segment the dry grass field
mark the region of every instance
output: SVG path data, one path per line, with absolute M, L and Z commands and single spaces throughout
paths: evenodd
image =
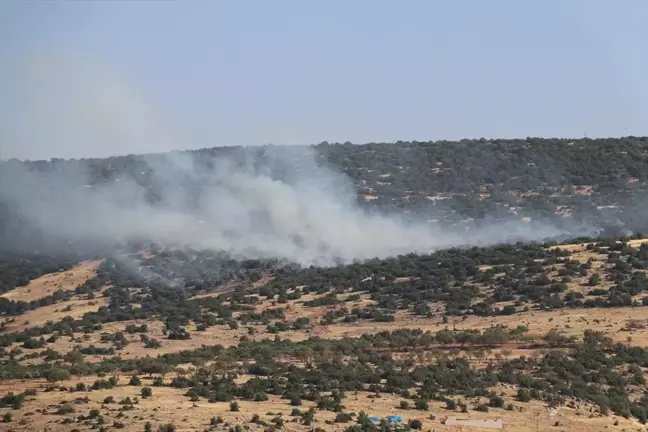
M 276 417 L 283 418 L 285 431 L 309 431 L 312 427 L 303 425 L 291 413 L 294 408 L 287 400 L 270 395 L 268 400 L 263 402 L 238 401 L 239 411 L 232 413 L 229 402 L 210 403 L 203 400 L 192 402 L 183 394 L 187 391 L 166 387 L 152 387 L 152 396 L 143 399 L 141 395 L 142 386 L 126 385 L 128 377 L 122 376 L 118 386 L 112 389 L 80 392 L 43 391 L 48 383 L 36 380 L 28 382 L 7 382 L 0 384 L 0 393 L 23 391 L 27 388 L 36 390 L 36 394 L 28 398 L 21 409 L 11 411 L 14 420 L 10 426 L 0 423 L 0 430 L 28 431 L 43 430 L 54 432 L 75 430 L 84 431 L 93 429 L 78 417 L 88 417 L 92 409 L 97 409 L 101 413 L 105 425 L 111 430 L 144 431 L 145 423 L 149 422 L 155 427 L 169 423 L 176 425 L 178 431 L 192 431 L 209 429 L 212 418 L 222 418 L 221 427 L 227 430 L 229 426 L 241 425 L 253 430 L 263 430 L 264 426 L 250 422 L 256 413 L 262 422 L 269 423 Z M 490 429 L 444 425 L 441 421 L 449 415 L 462 419 L 504 419 L 504 430 L 524 432 L 544 431 L 575 432 L 604 431 L 641 431 L 646 429 L 636 421 L 612 415 L 606 416 L 593 413 L 590 406 L 582 404 L 573 408 L 569 407 L 550 409 L 538 402 L 514 404 L 514 410 L 494 409 L 487 413 L 470 410 L 466 413 L 449 412 L 441 402 L 431 402 L 428 412 L 411 409 L 401 409 L 398 404 L 402 399 L 394 395 L 382 395 L 376 399 L 374 394 L 366 392 L 349 393 L 344 401 L 345 412 L 356 413 L 363 411 L 371 416 L 399 415 L 406 421 L 417 419 L 422 422 L 424 431 L 469 431 L 482 432 Z M 352 423 L 334 423 L 335 412 L 317 410 L 314 426 L 331 431 L 342 431 Z M 65 386 L 74 387 L 79 381 L 90 385 L 95 377 L 85 377 L 81 379 L 60 383 Z M 131 409 L 123 410 L 124 405 L 120 404 L 126 397 L 135 402 Z M 305 401 L 298 409 L 304 412 L 315 405 L 311 402 Z M 468 406 L 482 402 L 479 397 L 465 400 Z M 71 407 L 73 411 L 62 415 L 61 407 Z M 149 386 L 151 380 L 143 379 L 142 385 Z M 110 396 L 116 401 L 112 403 L 103 402 Z M 507 394 L 507 389 L 495 389 L 503 394 Z M 114 426 L 123 423 L 123 428 Z
M 108 303 L 106 298 L 102 297 L 98 297 L 94 299 L 87 299 L 77 298 L 37 308 L 29 311 L 18 317 L 7 320 L 6 331 L 16 332 L 21 331 L 29 328 L 44 325 L 47 321 L 56 322 L 68 316 L 75 318 L 81 318 L 85 313 L 96 311 L 102 306 L 104 306 Z
M 210 403 L 203 399 L 193 402 L 185 394 L 187 390 L 167 387 L 152 387 L 153 396 L 143 399 L 140 394 L 141 387 L 152 386 L 152 376 L 143 377 L 141 386 L 127 386 L 129 377 L 123 373 L 116 388 L 89 392 L 45 391 L 49 384 L 44 379 L 0 381 L 0 395 L 34 389 L 36 394 L 28 396 L 21 409 L 0 408 L 0 416 L 10 412 L 12 423 L 0 423 L 0 431 L 88 431 L 96 421 L 84 419 L 94 409 L 98 409 L 108 430 L 144 431 L 146 421 L 156 430 L 159 425 L 172 422 L 181 431 L 210 429 L 211 418 L 223 418 L 217 429 L 227 430 L 230 426 L 241 425 L 250 430 L 264 430 L 263 422 L 269 423 L 278 416 L 283 419 L 283 429 L 289 431 L 312 430 L 290 414 L 294 407 L 288 401 L 272 395 L 264 402 L 239 401 L 240 411 L 232 412 L 228 403 Z M 597 330 L 620 342 L 648 347 L 648 307 L 623 307 L 518 311 L 515 315 L 449 317 L 443 323 L 443 305 L 433 303 L 431 317 L 414 316 L 410 311 L 398 311 L 393 322 L 361 321 L 326 325 L 320 323 L 325 314 L 337 306 L 308 307 L 303 303 L 321 297 L 312 293 L 282 304 L 269 299 L 255 303 L 253 312 L 259 313 L 271 308 L 285 308 L 286 322 L 306 316 L 310 321 L 309 329 L 282 331 L 279 338 L 300 341 L 315 336 L 331 339 L 354 338 L 362 335 L 401 329 L 419 329 L 432 332 L 448 329 L 486 329 L 497 324 L 511 328 L 521 325 L 528 326 L 528 334 L 540 338 L 552 329 L 579 339 L 585 330 Z M 507 402 L 514 405 L 514 410 L 494 409 L 487 413 L 469 409 L 467 413 L 449 413 L 441 402 L 431 401 L 429 412 L 399 408 L 401 398 L 396 395 L 349 392 L 343 401 L 346 413 L 363 411 L 372 416 L 400 415 L 406 420 L 419 419 L 425 431 L 479 431 L 483 429 L 443 425 L 440 420 L 449 414 L 464 418 L 503 418 L 506 431 L 633 431 L 646 430 L 638 421 L 610 415 L 602 416 L 586 404 L 553 410 L 536 401 L 523 404 L 517 402 L 511 389 L 497 388 Z M 193 321 L 186 328 L 192 334 L 189 340 L 170 340 L 166 338 L 163 320 L 151 319 L 104 323 L 101 331 L 59 337 L 46 347 L 62 353 L 89 347 L 109 348 L 112 344 L 101 341 L 101 335 L 123 332 L 128 342 L 117 354 L 122 359 L 137 359 L 216 345 L 233 346 L 244 340 L 274 339 L 276 335 L 266 332 L 266 325 L 252 324 L 232 328 L 228 325 L 213 325 L 200 332 Z M 68 317 L 77 318 L 108 304 L 104 286 L 93 299 L 78 297 L 34 309 L 12 319 L 3 318 L 6 332 L 18 332 Z M 45 275 L 3 295 L 7 299 L 28 301 L 42 298 L 58 290 L 69 291 L 93 277 L 100 261 L 81 263 L 69 271 Z M 604 275 L 609 268 L 606 254 L 591 252 L 584 243 L 558 246 L 571 253 L 569 258 L 592 263 L 591 271 Z M 512 343 L 491 350 L 500 359 L 536 354 L 521 343 Z M 335 412 L 317 410 L 315 427 L 333 431 L 343 431 L 349 424 L 333 422 Z M 126 334 L 126 326 L 146 324 L 148 337 L 156 339 L 162 344 L 158 349 L 145 348 L 138 334 Z M 576 276 L 569 283 L 569 291 L 587 292 L 587 277 Z M 99 376 L 87 376 L 56 383 L 64 387 L 74 387 L 80 382 L 91 385 Z M 419 364 L 429 360 L 425 353 L 392 353 L 395 358 L 408 357 Z M 365 307 L 375 302 L 364 292 L 357 301 L 347 303 L 347 307 Z M 44 352 L 45 348 L 27 349 L 17 343 L 9 349 L 21 349 L 26 355 Z M 215 293 L 201 294 L 197 298 L 209 297 L 234 289 L 235 285 L 222 287 Z M 111 356 L 86 355 L 86 362 L 97 363 Z M 139 401 L 126 410 L 119 402 L 127 398 Z M 273 280 L 267 275 L 251 286 L 257 288 Z M 34 356 L 22 361 L 26 364 L 37 364 L 42 357 Z M 557 276 L 562 264 L 548 270 L 549 277 Z M 475 367 L 485 367 L 488 361 L 470 359 Z M 632 240 L 628 246 L 637 247 L 647 240 Z M 306 410 L 313 404 L 305 400 L 299 410 Z M 470 406 L 480 403 L 478 398 L 464 401 Z M 601 287 L 609 287 L 613 283 L 602 278 Z M 250 422 L 254 414 L 258 414 L 260 424 Z M 71 407 L 72 412 L 58 413 L 62 407 Z M 111 395 L 117 403 L 103 403 Z M 491 266 L 481 266 L 480 270 L 487 271 Z M 393 282 L 402 283 L 408 279 L 403 278 Z M 238 378 L 241 383 L 250 377 Z M 235 319 L 242 312 L 234 312 Z M 485 284 L 480 289 L 489 290 Z
M 3 294 L 0 297 L 17 301 L 23 301 L 27 302 L 40 299 L 52 294 L 58 290 L 65 291 L 73 290 L 95 276 L 98 267 L 102 261 L 92 261 L 81 263 L 69 270 L 45 275 L 33 280 L 27 285 L 23 287 L 19 287 Z

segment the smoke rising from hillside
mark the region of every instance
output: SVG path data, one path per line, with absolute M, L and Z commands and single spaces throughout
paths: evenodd
M 0 201 L 7 202 L 11 210 L 45 233 L 62 238 L 103 242 L 139 238 L 171 244 L 223 250 L 242 258 L 277 258 L 303 264 L 325 265 L 412 252 L 426 252 L 449 246 L 500 243 L 509 240 L 538 240 L 562 233 L 557 228 L 542 224 L 502 223 L 485 224 L 475 231 L 451 230 L 424 222 L 412 222 L 393 216 L 368 214 L 355 203 L 355 193 L 347 178 L 318 165 L 312 150 L 306 147 L 272 148 L 259 158 L 244 160 L 234 157 L 208 157 L 204 154 L 175 152 L 128 159 L 135 166 L 128 175 L 118 169 L 110 181 L 89 185 L 97 173 L 87 176 L 93 161 L 55 163 L 50 170 L 35 171 L 18 162 L 4 164 L 0 170 Z M 40 129 L 40 136 L 50 134 L 55 142 L 83 140 L 84 146 L 103 147 L 118 143 L 137 148 L 159 145 L 173 149 L 166 123 L 155 117 L 155 110 L 134 95 L 134 86 L 94 65 L 60 64 L 49 59 L 47 65 L 29 69 L 35 85 L 29 99 L 42 111 L 28 127 Z
M 413 252 L 427 252 L 449 246 L 502 243 L 508 240 L 539 240 L 562 233 L 557 228 L 513 222 L 488 224 L 472 230 L 450 229 L 424 222 L 409 222 L 397 217 L 368 213 L 355 204 L 355 194 L 345 177 L 318 166 L 306 147 L 280 150 L 281 158 L 268 156 L 263 163 L 233 161 L 229 158 L 197 159 L 190 153 L 171 153 L 154 157 L 147 163 L 148 173 L 154 180 L 153 186 L 145 187 L 125 175 L 90 187 L 85 173 L 72 163 L 65 163 L 48 172 L 28 172 L 22 164 L 7 164 L 0 172 L 0 198 L 9 203 L 11 209 L 44 232 L 65 238 L 106 242 L 131 239 L 150 239 L 164 244 L 222 250 L 241 258 L 276 258 L 306 265 L 325 265 Z M 159 202 L 150 202 L 152 192 Z

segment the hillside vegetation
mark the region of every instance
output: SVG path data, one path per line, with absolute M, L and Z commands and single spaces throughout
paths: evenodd
M 290 183 L 301 176 L 309 176 L 313 157 L 316 164 L 344 174 L 350 181 L 359 205 L 373 211 L 386 212 L 453 225 L 478 223 L 483 220 L 505 220 L 544 221 L 560 226 L 575 223 L 596 228 L 612 235 L 648 231 L 643 215 L 648 204 L 648 137 L 626 137 L 605 139 L 576 139 L 473 140 L 354 145 L 324 143 L 311 147 L 220 147 L 181 153 L 191 159 L 195 172 L 188 177 L 184 166 L 178 166 L 168 159 L 169 154 L 133 155 L 100 159 L 0 162 L 0 175 L 19 167 L 31 172 L 73 172 L 82 176 L 84 186 L 96 188 L 128 180 L 142 187 L 149 202 L 164 204 L 169 181 L 178 187 L 189 205 L 210 185 L 202 183 L 205 172 L 219 168 L 217 162 L 222 157 L 239 167 L 262 167 L 271 178 Z M 27 240 L 42 240 L 12 208 L 12 203 L 0 195 L 0 236 L 14 249 Z
M 532 431 L 646 430 L 648 402 L 645 374 L 648 366 L 648 240 L 637 232 L 643 222 L 641 205 L 648 175 L 645 137 L 614 140 L 523 140 L 316 146 L 319 161 L 347 174 L 355 185 L 358 202 L 370 211 L 442 216 L 449 225 L 482 218 L 579 218 L 609 229 L 595 237 L 444 249 L 427 254 L 410 254 L 325 267 L 304 267 L 276 259 L 239 259 L 221 251 L 169 246 L 151 239 L 121 241 L 109 247 L 77 244 L 6 250 L 0 258 L 0 430 L 128 430 L 301 431 L 456 430 L 440 421 L 445 417 L 504 420 L 507 430 Z M 28 162 L 32 169 L 47 170 L 62 164 L 85 163 L 97 183 L 115 181 L 126 172 L 145 172 L 144 157 L 130 156 L 103 160 Z M 227 152 L 244 160 L 273 148 L 253 149 L 227 148 L 193 152 Z M 5 235 L 22 238 L 9 208 L 4 218 Z M 387 415 L 401 415 L 404 424 L 391 424 L 384 420 Z M 142 175 L 153 191 L 156 179 Z

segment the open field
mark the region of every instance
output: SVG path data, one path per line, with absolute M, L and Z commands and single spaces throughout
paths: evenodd
M 239 411 L 232 413 L 229 402 L 190 401 L 183 390 L 166 387 L 152 387 L 152 396 L 143 399 L 141 395 L 141 386 L 126 385 L 127 377 L 121 377 L 119 385 L 112 389 L 74 392 L 44 391 L 47 383 L 35 380 L 27 384 L 19 382 L 7 382 L 0 385 L 0 393 L 29 388 L 36 390 L 36 395 L 27 398 L 22 408 L 15 410 L 0 409 L 0 414 L 11 412 L 14 420 L 10 426 L 0 424 L 0 430 L 30 431 L 34 430 L 67 431 L 73 429 L 89 431 L 97 419 L 79 420 L 79 416 L 87 416 L 94 409 L 99 410 L 105 424 L 113 430 L 115 422 L 124 424 L 123 429 L 129 431 L 143 431 L 146 421 L 155 426 L 170 423 L 176 424 L 178 431 L 185 431 L 209 429 L 211 419 L 220 417 L 223 422 L 218 429 L 237 425 L 246 426 L 253 430 L 264 430 L 263 425 L 250 423 L 254 413 L 259 416 L 260 421 L 270 424 L 273 419 L 279 417 L 284 420 L 284 431 L 307 431 L 311 428 L 302 424 L 290 413 L 296 408 L 303 412 L 316 405 L 307 401 L 298 407 L 291 406 L 287 400 L 270 395 L 268 400 L 262 403 L 238 400 Z M 399 404 L 402 399 L 396 396 L 384 395 L 376 398 L 374 394 L 366 392 L 349 393 L 344 402 L 345 412 L 356 413 L 363 411 L 371 416 L 399 415 L 406 421 L 417 419 L 423 423 L 423 430 L 442 431 L 457 431 L 463 429 L 442 424 L 441 420 L 450 415 L 463 419 L 487 419 L 504 418 L 505 430 L 525 432 L 534 432 L 537 424 L 541 430 L 586 432 L 603 430 L 620 431 L 639 431 L 644 430 L 638 422 L 621 417 L 593 414 L 586 403 L 572 408 L 549 409 L 539 403 L 517 404 L 513 401 L 513 410 L 493 409 L 487 413 L 472 411 L 462 413 L 449 411 L 441 402 L 431 402 L 428 411 L 400 408 Z M 335 423 L 335 413 L 330 411 L 317 411 L 315 426 L 334 431 L 343 431 L 351 423 Z M 90 385 L 93 380 L 89 376 L 82 379 L 59 383 L 63 386 L 73 387 L 80 382 Z M 124 411 L 121 402 L 127 397 L 137 402 Z M 58 414 L 62 406 L 71 406 L 74 411 L 66 414 Z M 490 429 L 466 427 L 462 430 L 480 432 Z M 464 400 L 470 405 L 483 402 L 478 398 Z M 111 397 L 116 401 L 110 404 L 103 401 Z M 503 394 L 507 394 L 507 389 L 495 389 Z M 150 385 L 150 380 L 143 379 L 143 385 Z
M 7 320 L 6 329 L 13 332 L 21 331 L 42 325 L 48 322 L 56 322 L 66 317 L 81 318 L 86 312 L 95 312 L 102 306 L 108 305 L 107 299 L 102 297 L 98 297 L 92 300 L 84 299 L 73 299 L 37 308 L 27 312 L 19 317 L 14 318 Z
M 363 335 L 399 329 L 417 329 L 434 332 L 450 328 L 455 330 L 484 329 L 497 325 L 511 327 L 522 325 L 528 327 L 528 334 L 540 338 L 550 330 L 556 330 L 568 336 L 580 337 L 586 329 L 599 331 L 620 342 L 631 340 L 633 345 L 648 347 L 648 307 L 630 308 L 626 307 L 571 309 L 520 311 L 514 315 L 449 317 L 448 322 L 443 322 L 443 304 L 432 305 L 433 314 L 429 317 L 419 317 L 407 311 L 397 311 L 394 322 L 359 321 L 352 323 L 321 324 L 321 320 L 328 310 L 335 310 L 336 306 L 308 307 L 304 303 L 322 297 L 314 294 L 307 294 L 298 299 L 282 305 L 270 300 L 260 301 L 254 305 L 254 312 L 260 313 L 271 308 L 281 308 L 285 310 L 285 318 L 288 322 L 304 316 L 310 320 L 310 324 L 306 330 L 292 330 L 281 332 L 280 338 L 298 341 L 317 336 L 331 339 L 354 338 Z M 105 324 L 102 331 L 85 334 L 83 341 L 71 342 L 62 337 L 51 345 L 52 349 L 64 351 L 73 347 L 110 346 L 100 342 L 100 333 L 125 332 L 126 326 L 147 323 L 149 336 L 160 341 L 162 346 L 154 350 L 144 348 L 137 335 L 125 335 L 130 342 L 119 353 L 122 358 L 136 358 L 144 356 L 164 354 L 212 345 L 234 346 L 243 338 L 254 340 L 262 340 L 275 337 L 264 330 L 266 326 L 253 323 L 233 329 L 226 325 L 216 325 L 201 331 L 196 331 L 196 324 L 187 326 L 193 337 L 187 340 L 168 340 L 164 334 L 164 323 L 159 320 L 133 320 Z M 77 298 L 34 309 L 6 323 L 6 331 L 19 331 L 41 325 L 49 321 L 55 322 L 65 317 L 80 318 L 84 313 L 95 311 L 107 304 L 107 299 L 100 294 L 94 299 Z M 81 264 L 69 272 L 46 275 L 31 282 L 28 287 L 55 286 L 59 289 L 72 289 L 92 275 L 99 262 Z M 592 269 L 602 274 L 609 265 L 605 261 L 607 255 L 586 250 L 586 243 L 552 247 L 570 251 L 570 258 L 583 262 L 592 260 Z M 587 277 L 574 277 L 568 285 L 571 291 L 587 290 Z M 376 303 L 366 294 L 361 294 L 359 300 L 350 303 L 348 307 L 365 307 Z M 266 276 L 250 286 L 257 288 L 272 281 L 273 277 Z M 220 288 L 214 293 L 198 295 L 194 298 L 214 297 L 229 290 Z M 645 243 L 645 238 L 630 243 L 634 248 Z M 557 265 L 555 270 L 549 271 L 549 275 L 556 275 L 561 266 Z M 602 280 L 601 286 L 610 287 L 611 281 Z M 400 278 L 395 283 L 405 282 L 408 278 Z M 481 266 L 483 271 L 493 266 Z M 59 281 L 54 284 L 44 284 L 49 281 Z M 91 357 L 95 361 L 100 361 L 100 357 Z M 25 287 L 13 291 L 22 290 L 25 295 Z M 37 294 L 33 289 L 29 294 Z
M 101 263 L 99 259 L 98 261 L 83 262 L 69 270 L 45 275 L 31 281 L 28 285 L 14 289 L 1 295 L 4 298 L 16 301 L 23 301 L 27 302 L 40 299 L 52 294 L 57 291 L 68 291 L 73 290 L 87 281 L 96 275 L 96 270 Z
M 78 319 L 88 312 L 96 312 L 99 308 L 108 304 L 108 298 L 100 296 L 105 287 L 100 288 L 96 297 L 92 298 L 87 298 L 87 296 L 74 296 L 70 299 L 39 307 L 28 311 L 18 317 L 9 318 L 5 318 L 5 331 L 17 332 L 44 325 L 46 322 L 57 322 L 67 317 Z
M 305 291 L 306 284 L 290 284 L 282 295 L 294 297 L 280 301 L 278 296 L 259 293 L 281 277 L 264 272 L 252 282 L 228 281 L 190 298 L 197 305 L 191 319 L 183 320 L 181 326 L 191 337 L 169 338 L 169 320 L 176 319 L 173 307 L 164 314 L 151 314 L 139 319 L 116 318 L 66 335 L 57 331 L 36 336 L 44 343 L 26 347 L 23 338 L 6 346 L 3 356 L 11 358 L 11 366 L 37 367 L 46 363 L 45 355 L 80 355 L 85 364 L 99 367 L 112 361 L 127 362 L 184 352 L 191 352 L 218 345 L 232 350 L 248 343 L 271 340 L 305 341 L 358 339 L 362 336 L 409 329 L 436 334 L 445 331 L 485 331 L 499 325 L 507 329 L 525 326 L 525 338 L 485 347 L 434 342 L 422 347 L 395 349 L 384 347 L 367 349 L 366 354 L 377 353 L 401 365 L 424 366 L 460 359 L 479 372 L 522 358 L 538 359 L 553 349 L 542 339 L 551 331 L 581 341 L 586 330 L 599 332 L 617 342 L 638 347 L 648 347 L 648 307 L 642 305 L 643 294 L 634 294 L 635 306 L 543 308 L 531 302 L 508 300 L 491 302 L 495 309 L 514 306 L 514 313 L 448 315 L 443 301 L 428 301 L 428 315 L 417 314 L 407 307 L 393 310 L 393 322 L 368 319 L 325 321 L 334 312 L 377 308 L 381 298 L 368 291 L 355 291 L 338 281 L 334 300 L 329 292 Z M 89 374 L 48 382 L 41 378 L 0 380 L 0 396 L 9 392 L 19 393 L 33 389 L 20 408 L 0 407 L 0 416 L 11 413 L 11 423 L 0 423 L 0 430 L 30 431 L 35 430 L 58 431 L 98 429 L 98 414 L 107 429 L 143 431 L 148 421 L 156 431 L 158 426 L 171 422 L 180 430 L 226 430 L 237 425 L 260 431 L 282 418 L 284 431 L 312 430 L 294 415 L 290 400 L 271 393 L 261 402 L 235 396 L 240 411 L 231 411 L 229 402 L 211 402 L 205 397 L 189 398 L 187 387 L 170 387 L 171 379 L 202 373 L 224 373 L 219 367 L 231 367 L 239 386 L 251 380 L 272 377 L 245 372 L 252 364 L 269 360 L 303 369 L 313 367 L 310 361 L 356 361 L 356 354 L 332 355 L 325 350 L 282 356 L 259 352 L 238 360 L 219 354 L 218 359 L 191 359 L 181 365 L 175 364 L 165 374 L 139 373 L 141 385 L 127 385 L 133 370 Z M 348 390 L 341 404 L 344 413 L 365 413 L 378 416 L 397 415 L 422 422 L 422 431 L 488 430 L 444 425 L 440 420 L 451 414 L 458 418 L 485 419 L 504 418 L 505 430 L 528 432 L 543 430 L 586 432 L 592 430 L 637 431 L 645 429 L 635 418 L 601 414 L 595 403 L 569 398 L 556 409 L 537 399 L 522 403 L 517 398 L 515 385 L 500 384 L 488 390 L 500 395 L 512 409 L 492 407 L 487 413 L 474 409 L 490 401 L 486 396 L 457 397 L 468 405 L 467 412 L 450 411 L 441 400 L 430 399 L 428 411 L 401 407 L 404 398 L 391 391 Z M 594 287 L 602 293 L 615 289 L 615 261 L 609 259 L 606 246 L 594 249 L 586 243 L 552 246 L 546 250 L 568 252 L 568 261 L 539 259 L 527 260 L 526 266 L 536 265 L 553 284 L 564 283 L 566 288 L 554 294 L 563 299 L 578 292 L 582 298 L 604 298 L 605 294 L 592 294 L 591 275 L 601 276 Z M 117 297 L 107 284 L 96 291 L 32 309 L 14 317 L 3 317 L 3 334 L 36 330 L 47 323 L 82 320 L 115 307 L 113 302 L 130 302 L 127 311 L 138 310 L 150 299 L 141 288 L 127 288 Z M 69 271 L 45 275 L 3 295 L 5 299 L 29 301 L 43 298 L 58 290 L 70 291 L 94 277 L 101 261 L 81 263 Z M 486 300 L 495 292 L 494 286 L 508 277 L 515 264 L 477 265 L 478 273 L 467 277 L 465 283 L 479 292 L 474 303 Z M 348 423 L 335 423 L 336 411 L 317 408 L 314 427 L 341 432 L 355 423 L 355 418 Z M 118 386 L 108 389 L 68 391 L 79 383 L 88 385 L 118 375 Z M 200 326 L 207 312 L 220 317 L 221 308 L 233 306 L 236 299 L 243 306 L 206 326 Z M 417 276 L 400 274 L 389 281 L 393 287 L 405 287 L 417 281 Z M 304 327 L 270 331 L 278 322 L 293 323 L 307 319 Z M 587 271 L 564 278 L 569 266 L 587 264 Z M 317 404 L 305 398 L 298 407 L 303 413 Z M 625 245 L 638 249 L 647 239 L 635 239 Z M 152 387 L 152 397 L 142 398 L 141 391 L 144 386 Z M 646 387 L 634 386 L 632 390 L 639 398 Z M 146 348 L 146 340 L 154 339 L 160 346 Z M 153 377 L 163 376 L 163 386 L 153 384 Z M 63 357 L 58 366 L 76 362 Z M 634 276 L 647 271 L 639 268 L 632 270 Z M 255 424 L 251 422 L 254 413 L 259 416 Z M 132 403 L 118 403 L 128 397 Z M 104 402 L 113 396 L 115 403 Z M 319 397 L 331 394 L 327 389 Z

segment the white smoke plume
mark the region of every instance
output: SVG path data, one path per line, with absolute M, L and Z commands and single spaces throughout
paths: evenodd
M 191 153 L 170 153 L 161 156 L 158 163 L 149 163 L 162 203 L 154 204 L 147 199 L 150 190 L 125 177 L 90 187 L 84 186 L 86 175 L 67 167 L 43 173 L 26 171 L 21 164 L 9 164 L 0 171 L 0 197 L 10 203 L 12 209 L 43 231 L 72 239 L 93 239 L 104 242 L 140 238 L 150 239 L 171 245 L 223 250 L 238 258 L 276 258 L 306 265 L 325 265 L 414 252 L 427 252 L 450 246 L 500 243 L 509 240 L 539 240 L 562 233 L 559 229 L 549 226 L 510 222 L 488 224 L 472 230 L 452 229 L 424 222 L 410 222 L 397 217 L 368 213 L 355 204 L 355 195 L 344 177 L 316 164 L 313 158 L 300 156 L 297 161 L 266 161 L 267 165 L 255 167 L 225 158 L 214 158 L 206 169 L 203 159 L 198 166 Z M 284 180 L 274 179 L 270 173 L 275 163 L 300 165 Z M 292 148 L 284 153 L 304 152 L 305 148 Z
M 207 153 L 175 152 L 144 157 L 129 157 L 127 162 L 142 168 L 134 174 L 155 178 L 155 186 L 148 188 L 134 178 L 118 173 L 111 181 L 88 186 L 87 169 L 94 161 L 70 161 L 53 164 L 54 170 L 35 171 L 18 162 L 4 163 L 0 168 L 0 200 L 8 203 L 13 211 L 44 232 L 67 238 L 107 242 L 135 238 L 143 238 L 169 244 L 221 250 L 241 258 L 276 258 L 306 265 L 326 265 L 413 252 L 427 252 L 450 246 L 500 243 L 509 240 L 538 240 L 561 234 L 562 230 L 548 225 L 516 223 L 483 224 L 478 230 L 449 229 L 421 221 L 413 222 L 392 216 L 369 214 L 356 204 L 354 190 L 347 178 L 319 165 L 315 154 L 310 147 L 258 149 L 266 156 L 244 162 L 225 156 L 210 157 Z M 108 146 L 114 141 L 155 146 L 155 141 L 168 140 L 171 134 L 162 129 L 163 122 L 155 120 L 154 110 L 130 93 L 131 87 L 94 68 L 68 66 L 45 76 L 38 74 L 41 92 L 30 96 L 53 113 L 58 102 L 61 121 L 36 122 L 28 126 L 49 131 L 55 142 L 83 139 L 88 147 Z M 124 158 L 115 158 L 102 165 L 126 163 Z M 151 204 L 150 194 L 158 195 L 163 203 Z

